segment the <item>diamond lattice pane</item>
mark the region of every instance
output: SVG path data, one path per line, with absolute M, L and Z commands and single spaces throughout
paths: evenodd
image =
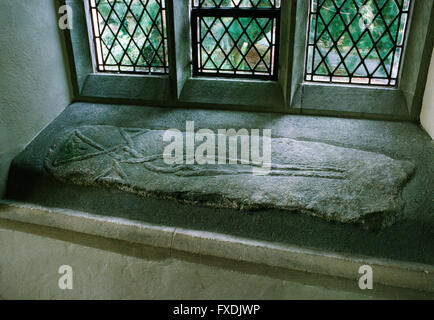
M 259 11 L 257 7 L 245 8 L 223 9 L 224 13 L 219 5 L 227 5 L 231 3 L 241 5 L 243 2 L 246 6 L 247 1 L 230 1 L 206 0 L 197 5 L 204 5 L 214 3 L 214 8 L 200 8 L 192 11 L 194 74 L 204 76 L 224 76 L 273 79 L 277 78 L 277 68 L 280 9 L 273 7 L 267 7 L 271 10 Z M 248 2 L 252 5 L 266 4 L 275 6 L 277 2 L 252 0 Z M 241 16 L 237 10 L 245 10 Z
M 305 80 L 325 82 L 395 86 L 397 81 L 405 37 L 410 5 L 410 0 L 310 0 L 309 28 L 307 50 Z
M 193 7 L 198 8 L 276 8 L 280 7 L 281 0 L 193 0 Z
M 168 74 L 168 57 L 165 0 L 89 0 L 92 20 L 96 62 L 98 71 L 103 72 L 133 73 Z

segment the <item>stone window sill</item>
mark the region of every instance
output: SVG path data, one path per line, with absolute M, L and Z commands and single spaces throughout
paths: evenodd
M 4 218 L 56 228 L 91 234 L 98 232 L 99 236 L 164 248 L 169 252 L 186 251 L 190 254 L 213 255 L 226 259 L 235 259 L 265 265 L 277 245 L 273 266 L 291 268 L 298 265 L 307 272 L 327 272 L 322 269 L 322 260 L 318 258 L 306 267 L 299 261 L 285 258 L 286 250 L 298 252 L 306 248 L 321 255 L 347 257 L 364 262 L 365 257 L 382 260 L 387 259 L 409 263 L 434 265 L 432 236 L 431 193 L 432 172 L 429 165 L 433 154 L 432 140 L 415 124 L 407 122 L 393 122 L 217 110 L 182 109 L 87 103 L 73 103 L 52 123 L 12 162 L 7 186 L 6 199 L 14 202 L 3 207 L 0 213 Z M 346 223 L 330 222 L 307 214 L 310 203 L 312 186 L 330 182 L 315 177 L 295 178 L 279 185 L 268 183 L 267 188 L 284 196 L 274 197 L 274 206 L 256 210 L 240 210 L 224 207 L 210 207 L 185 202 L 182 193 L 173 192 L 178 201 L 160 197 L 145 196 L 111 186 L 96 184 L 80 185 L 69 179 L 62 179 L 63 171 L 50 171 L 52 151 L 61 146 L 69 134 L 80 128 L 92 138 L 94 133 L 100 133 L 98 141 L 108 146 L 124 141 L 120 135 L 122 128 L 130 128 L 134 132 L 156 134 L 168 129 L 185 130 L 186 121 L 195 120 L 195 130 L 207 128 L 216 133 L 218 129 L 247 128 L 272 129 L 272 137 L 295 145 L 310 146 L 311 155 L 302 159 L 318 159 L 338 158 L 331 151 L 326 158 L 320 153 L 326 150 L 347 150 L 338 154 L 347 159 L 348 153 L 383 159 L 396 166 L 403 165 L 415 174 L 401 187 L 398 204 L 405 204 L 403 212 L 396 216 L 379 205 L 380 218 L 398 218 L 396 223 L 378 232 L 365 230 L 352 220 Z M 193 199 L 214 201 L 228 190 L 243 201 L 256 192 L 249 192 L 268 179 L 240 176 L 235 179 L 231 177 L 214 192 L 192 193 Z M 154 173 L 138 169 L 139 179 L 130 171 L 135 181 L 146 181 L 159 190 L 171 192 L 176 186 L 186 190 L 190 187 L 201 187 L 193 183 L 183 184 L 170 174 L 163 179 Z M 295 196 L 291 191 L 300 191 L 301 211 L 277 210 L 276 206 Z M 97 163 L 82 163 L 81 168 L 107 171 L 101 164 L 113 163 L 105 160 Z M 384 199 L 374 192 L 381 184 L 371 182 L 369 191 L 375 201 Z M 343 213 L 339 203 L 326 201 L 337 215 Z M 429 274 L 414 273 L 427 283 L 433 283 Z M 367 170 L 372 179 L 377 174 L 384 178 L 384 171 Z M 342 193 L 322 192 L 323 196 L 341 197 Z M 300 183 L 305 185 L 309 179 L 311 188 L 300 188 Z M 211 188 L 215 185 L 210 178 L 205 186 Z M 186 245 L 182 239 L 194 233 Z M 231 248 L 221 248 L 219 239 Z M 401 274 L 400 279 L 412 279 L 409 275 Z M 346 161 L 343 167 L 351 166 L 352 161 Z M 362 207 L 373 206 L 373 202 L 369 201 Z M 339 275 L 340 271 L 331 271 L 330 275 Z M 287 191 L 284 186 L 298 186 Z M 139 143 L 159 140 L 145 139 Z M 358 270 L 352 270 L 354 280 Z M 290 156 L 294 152 L 283 152 Z
M 302 86 L 302 101 L 301 105 L 302 113 L 309 114 L 319 113 L 339 116 L 344 115 L 363 118 L 368 117 L 381 119 L 406 120 L 410 119 L 404 95 L 399 89 L 367 86 L 357 86 L 304 83 Z

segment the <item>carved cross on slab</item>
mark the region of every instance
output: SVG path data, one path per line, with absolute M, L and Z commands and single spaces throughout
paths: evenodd
M 333 221 L 366 224 L 375 223 L 377 227 L 389 225 L 402 215 L 403 207 L 401 191 L 416 167 L 409 162 L 395 160 L 381 154 L 348 148 L 344 148 L 318 142 L 299 141 L 287 138 L 272 138 L 272 161 L 270 173 L 265 176 L 252 175 L 253 164 L 205 164 L 185 164 L 167 165 L 162 157 L 166 143 L 163 138 L 165 131 L 107 126 L 85 126 L 64 131 L 57 139 L 46 158 L 45 167 L 54 177 L 65 182 L 89 186 L 106 186 L 113 187 L 142 196 L 162 197 L 190 203 L 211 206 L 249 209 L 272 208 L 301 212 Z

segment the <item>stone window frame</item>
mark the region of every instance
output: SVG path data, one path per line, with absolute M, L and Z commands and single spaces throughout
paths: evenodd
M 430 35 L 434 33 L 434 2 L 430 0 L 412 0 L 407 35 L 399 78 L 398 86 L 393 88 L 369 86 L 363 86 L 340 84 L 323 84 L 304 81 L 305 46 L 307 38 L 308 15 L 304 13 L 309 11 L 309 1 L 301 0 L 293 0 L 294 9 L 292 17 L 295 22 L 294 28 L 295 32 L 293 50 L 293 66 L 289 91 L 289 105 L 304 114 L 344 115 L 368 118 L 417 121 L 419 118 L 434 40 Z
M 281 6 L 281 21 L 279 75 L 277 81 L 199 77 L 193 77 L 191 51 L 190 0 L 166 0 L 169 64 L 169 75 L 139 75 L 95 73 L 94 63 L 92 55 L 92 43 L 88 27 L 87 0 L 58 0 L 62 4 L 68 4 L 73 10 L 73 30 L 65 30 L 76 102 L 103 102 L 172 107 L 226 109 L 254 111 L 276 112 L 296 114 L 323 115 L 381 119 L 418 121 L 419 117 L 434 40 L 430 34 L 434 34 L 434 2 L 430 0 L 412 0 L 408 33 L 402 63 L 398 86 L 394 88 L 356 85 L 308 83 L 303 80 L 309 4 L 309 0 L 283 0 Z

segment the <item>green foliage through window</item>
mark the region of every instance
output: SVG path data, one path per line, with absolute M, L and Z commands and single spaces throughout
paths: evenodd
M 310 0 L 310 14 L 305 81 L 338 82 L 360 84 L 396 86 L 404 44 L 407 23 L 409 16 L 410 0 Z
M 193 0 L 192 11 L 192 21 L 194 74 L 204 76 L 222 76 L 275 79 L 277 75 L 277 67 L 280 21 L 280 1 L 268 0 Z
M 280 0 L 193 0 L 193 7 L 196 8 L 280 8 Z
M 165 0 L 89 0 L 92 20 L 95 49 L 98 71 L 103 72 L 162 74 L 168 74 L 168 59 L 167 42 L 166 19 Z

